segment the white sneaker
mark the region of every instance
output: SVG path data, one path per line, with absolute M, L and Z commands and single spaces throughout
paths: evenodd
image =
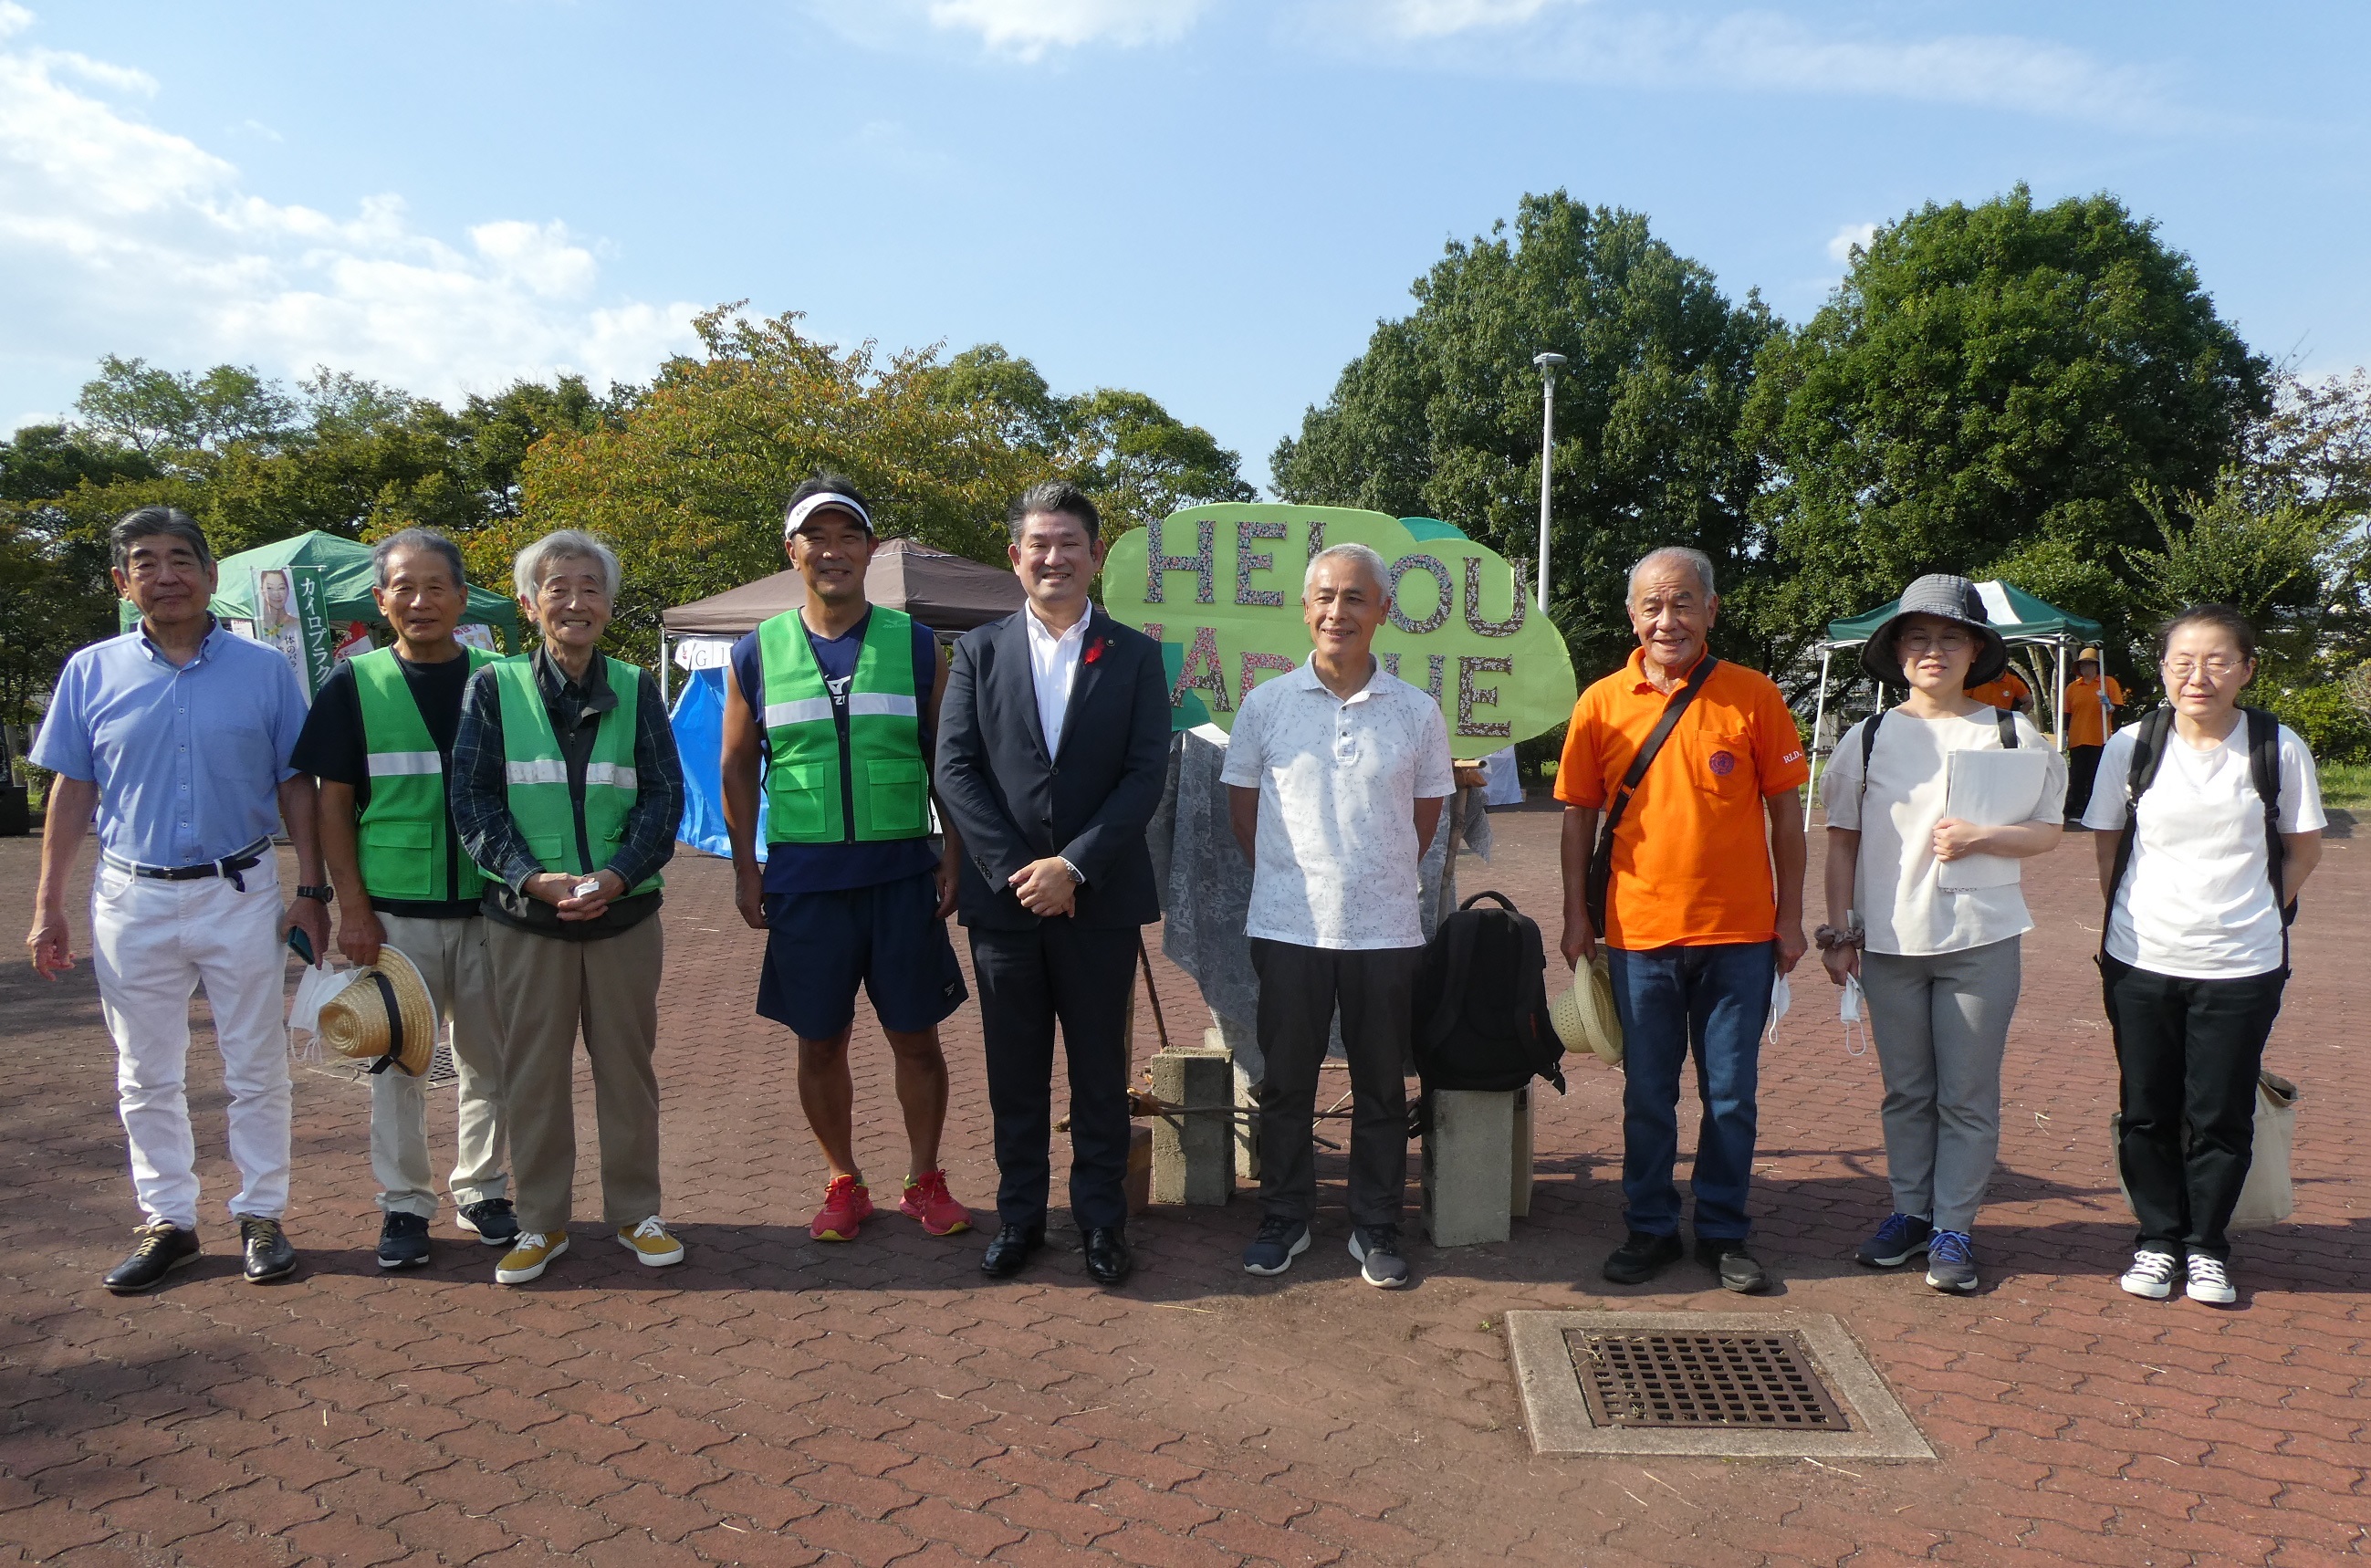
M 2132 1265 L 2119 1281 L 2120 1288 L 2131 1295 L 2151 1300 L 2165 1300 L 2171 1295 L 2171 1283 L 2178 1268 L 2177 1260 L 2172 1254 L 2152 1249 L 2143 1249 L 2135 1252 Z
M 2192 1251 L 2187 1258 L 2187 1295 L 2193 1301 L 2215 1305 L 2227 1305 L 2236 1302 L 2237 1293 L 2228 1277 L 2223 1260 Z

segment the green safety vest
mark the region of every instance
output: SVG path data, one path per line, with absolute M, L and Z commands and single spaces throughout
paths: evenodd
M 929 767 L 920 749 L 911 618 L 896 610 L 873 606 L 847 698 L 847 739 L 845 755 L 831 698 L 797 610 L 770 618 L 758 628 L 769 761 L 766 779 L 769 841 L 785 843 L 871 842 L 925 837 L 930 832 Z
M 457 861 L 450 843 L 444 765 L 393 648 L 373 651 L 351 659 L 364 730 L 370 796 L 355 825 L 359 866 L 365 890 L 375 899 L 431 901 L 480 897 L 484 879 L 475 864 L 459 856 L 457 879 L 448 882 L 445 872 Z M 500 657 L 487 649 L 464 649 L 472 671 Z
M 584 807 L 584 835 L 596 861 L 588 867 L 579 853 L 575 812 L 568 784 L 567 765 L 533 672 L 530 654 L 502 659 L 495 667 L 503 725 L 508 809 L 533 854 L 545 870 L 583 875 L 607 865 L 622 843 L 626 820 L 639 793 L 634 751 L 641 673 L 637 667 L 605 656 L 607 679 L 619 704 L 600 719 L 586 768 Z M 655 874 L 629 892 L 639 894 L 660 889 L 664 879 Z

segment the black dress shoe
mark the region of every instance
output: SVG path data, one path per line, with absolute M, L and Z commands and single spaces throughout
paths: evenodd
M 383 1269 L 398 1269 L 425 1265 L 432 1260 L 428 1218 L 409 1213 L 388 1212 L 385 1216 L 376 1251 L 378 1264 Z
M 264 1283 L 285 1278 L 296 1270 L 296 1253 L 278 1220 L 252 1215 L 239 1215 L 243 1247 L 245 1277 L 251 1283 Z
M 1744 1238 L 1696 1238 L 1694 1254 L 1698 1261 L 1716 1272 L 1723 1288 L 1741 1294 L 1762 1294 L 1769 1289 L 1773 1282 L 1766 1269 L 1747 1249 Z
M 1025 1227 L 1008 1225 L 1000 1227 L 983 1254 L 980 1266 L 982 1272 L 993 1278 L 1008 1278 L 1019 1272 L 1044 1240 L 1043 1227 Z
M 1132 1273 L 1133 1259 L 1121 1229 L 1116 1226 L 1091 1228 L 1086 1235 L 1084 1251 L 1087 1271 L 1095 1281 L 1106 1286 L 1117 1286 Z
M 1609 1282 L 1623 1284 L 1637 1284 L 1649 1282 L 1671 1263 L 1683 1258 L 1685 1249 L 1677 1235 L 1660 1236 L 1633 1231 L 1627 1233 L 1625 1242 L 1607 1258 L 1602 1272 Z
M 184 1229 L 163 1220 L 154 1220 L 135 1232 L 138 1239 L 133 1251 L 103 1276 L 102 1283 L 112 1293 L 128 1295 L 146 1291 L 162 1282 L 172 1270 L 194 1261 L 200 1255 L 200 1240 L 194 1229 Z

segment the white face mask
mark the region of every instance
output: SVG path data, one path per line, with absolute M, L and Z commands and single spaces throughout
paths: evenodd
M 1789 1009 L 1791 1003 L 1791 989 L 1788 978 L 1784 972 L 1774 977 L 1768 1016 L 1765 1028 L 1765 1040 L 1775 1046 L 1777 1039 L 1777 1026 Z

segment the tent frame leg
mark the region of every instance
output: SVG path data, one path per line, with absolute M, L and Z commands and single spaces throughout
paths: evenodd
M 1809 831 L 1820 773 L 1829 680 L 1833 649 L 1822 649 L 1821 672 L 1815 709 L 1815 721 L 1810 750 L 1811 776 L 1807 784 L 1803 809 L 1804 828 Z

